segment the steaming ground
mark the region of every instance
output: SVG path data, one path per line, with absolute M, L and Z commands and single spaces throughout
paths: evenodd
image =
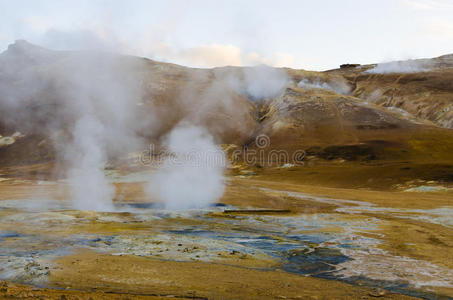
M 452 217 L 453 139 L 451 116 L 451 55 L 427 60 L 360 66 L 351 64 L 324 73 L 263 66 L 240 68 L 193 69 L 140 58 L 105 53 L 52 51 L 19 40 L 0 55 L 0 279 L 8 281 L 0 286 L 0 297 L 100 298 L 119 297 L 214 299 L 292 299 L 323 298 L 358 299 L 372 297 L 403 299 L 414 297 L 433 299 L 453 297 Z M 48 288 L 34 290 L 11 282 Z
M 440 294 L 451 295 L 453 289 L 450 248 L 444 246 L 452 232 L 451 215 L 452 208 L 444 194 L 432 193 L 420 196 L 406 206 L 394 199 L 412 197 L 408 192 L 358 192 L 352 190 L 302 186 L 277 182 L 267 175 L 229 177 L 225 194 L 216 202 L 202 208 L 188 208 L 175 210 L 156 198 L 154 202 L 141 202 L 144 196 L 139 187 L 151 177 L 161 173 L 160 167 L 150 167 L 138 172 L 111 171 L 105 175 L 116 190 L 113 212 L 75 210 L 70 200 L 58 193 L 66 189 L 70 194 L 72 187 L 68 182 L 41 182 L 11 179 L 1 182 L 0 219 L 0 245 L 2 252 L 0 259 L 0 275 L 4 280 L 50 287 L 68 287 L 79 290 L 95 288 L 122 293 L 152 294 L 178 297 L 190 295 L 189 290 L 194 290 L 197 296 L 211 298 L 248 294 L 249 298 L 304 297 L 319 293 L 317 286 L 335 287 L 335 295 L 384 295 L 389 298 L 402 298 L 401 294 L 434 299 Z M 193 282 L 190 278 L 195 270 L 202 276 L 209 274 L 209 279 Z M 266 272 L 266 278 L 273 278 L 273 285 L 263 290 L 262 272 Z M 228 289 L 215 291 L 212 287 L 221 284 Z M 54 195 L 55 200 L 44 200 L 47 195 Z M 280 169 L 280 175 L 294 171 Z M 422 231 L 427 235 L 425 239 L 418 231 Z
M 224 170 L 226 166 L 226 158 L 222 148 L 215 144 L 213 138 L 205 128 L 187 125 L 183 123 L 174 128 L 165 140 L 164 144 L 171 155 L 161 164 L 157 174 L 151 176 L 146 187 L 147 194 L 162 201 L 168 209 L 204 208 L 216 202 L 223 195 L 224 189 Z

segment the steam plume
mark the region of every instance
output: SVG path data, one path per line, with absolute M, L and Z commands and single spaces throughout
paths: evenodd
M 318 78 L 314 79 L 303 78 L 298 84 L 298 87 L 306 89 L 323 89 L 333 91 L 338 94 L 345 94 L 343 95 L 349 94 L 350 90 L 349 86 L 345 81 L 338 78 L 334 78 L 330 80 L 329 81 L 329 82 L 322 81 Z
M 110 185 L 104 175 L 104 169 L 106 162 L 106 155 L 105 150 L 102 144 L 102 136 L 105 132 L 104 126 L 96 119 L 89 116 L 84 116 L 78 120 L 73 132 L 74 139 L 66 153 L 72 155 L 70 168 L 68 175 L 73 204 L 76 209 L 104 211 L 109 211 L 113 210 L 113 205 L 112 201 L 115 192 L 114 187 Z
M 142 60 L 106 53 L 53 51 L 32 45 L 24 41 L 18 41 L 1 54 L 0 65 L 10 78 L 17 83 L 13 86 L 4 86 L 1 92 L 2 100 L 0 109 L 7 117 L 1 119 L 12 127 L 19 128 L 29 135 L 34 134 L 51 138 L 56 151 L 57 173 L 66 173 L 73 206 L 78 209 L 103 210 L 111 210 L 113 206 L 114 188 L 109 184 L 104 175 L 104 169 L 109 159 L 119 154 L 139 148 L 143 141 L 136 133 L 147 125 L 149 119 L 154 119 L 151 114 L 144 118 L 139 118 L 136 103 L 142 102 L 141 71 Z
M 227 79 L 232 87 L 239 93 L 244 95 L 254 100 L 269 99 L 278 96 L 290 82 L 290 79 L 288 75 L 284 70 L 263 65 L 258 65 L 260 66 L 242 68 L 239 74 L 232 74 L 230 73 Z
M 164 144 L 172 155 L 164 161 L 160 169 L 150 180 L 146 190 L 151 197 L 157 198 L 165 203 L 165 207 L 169 209 L 176 209 L 199 208 L 205 207 L 219 199 L 222 195 L 224 191 L 224 181 L 223 172 L 225 165 L 225 157 L 222 149 L 215 144 L 212 136 L 202 127 L 184 124 L 181 124 L 174 128 L 166 138 Z
M 433 68 L 433 65 L 427 60 L 420 59 L 420 60 L 395 61 L 394 62 L 380 63 L 370 70 L 366 71 L 366 73 L 380 74 L 393 73 L 407 73 L 426 72 Z

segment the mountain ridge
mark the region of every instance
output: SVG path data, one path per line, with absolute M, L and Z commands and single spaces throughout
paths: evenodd
M 111 139 L 128 139 L 130 134 L 135 134 L 145 143 L 160 143 L 173 128 L 182 122 L 206 128 L 218 144 L 230 144 L 243 149 L 256 149 L 255 138 L 261 135 L 269 136 L 270 144 L 264 151 L 283 150 L 290 154 L 302 150 L 306 152 L 306 161 L 347 161 L 367 164 L 381 162 L 410 161 L 418 164 L 422 162 L 442 166 L 453 164 L 450 154 L 453 149 L 453 130 L 439 127 L 439 120 L 432 118 L 430 113 L 415 113 L 396 100 L 407 96 L 400 90 L 407 85 L 415 86 L 411 92 L 432 88 L 424 83 L 434 82 L 436 89 L 444 84 L 443 74 L 450 72 L 449 68 L 420 73 L 394 74 L 371 74 L 359 72 L 358 67 L 332 72 L 320 72 L 261 66 L 255 67 L 227 67 L 208 69 L 195 69 L 131 56 L 73 51 L 49 52 L 38 47 L 34 49 L 46 55 L 29 56 L 32 51 L 25 50 L 24 69 L 21 64 L 13 65 L 5 72 L 4 64 L 10 62 L 11 55 L 1 54 L 0 65 L 0 126 L 1 134 L 7 137 L 18 131 L 22 134 L 15 143 L 0 145 L 0 165 L 31 164 L 46 161 L 59 161 L 58 148 L 70 139 L 78 118 L 88 112 L 81 109 L 87 105 L 92 108 L 89 113 L 108 126 L 111 114 L 125 115 L 122 125 L 128 127 L 127 133 L 123 134 L 124 128 L 117 127 L 118 137 L 105 137 Z M 125 149 L 109 149 L 109 159 L 144 148 L 143 144 L 128 143 Z M 445 167 L 433 167 L 433 176 L 445 176 Z M 430 96 L 420 93 L 427 104 L 437 109 Z M 448 127 L 452 125 L 450 116 L 446 115 L 440 123 Z M 369 100 L 374 90 L 384 90 L 374 101 Z M 120 106 L 109 107 L 116 98 L 122 101 Z M 37 65 L 27 65 L 27 59 L 33 59 Z M 12 61 L 21 60 L 21 55 L 14 55 Z M 20 47 L 28 47 L 27 43 L 19 42 Z M 7 51 L 16 51 L 14 46 Z

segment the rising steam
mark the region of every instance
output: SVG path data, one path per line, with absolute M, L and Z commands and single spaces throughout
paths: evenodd
M 29 44 L 24 41 L 18 41 L 1 54 L 0 65 L 10 78 L 16 82 L 14 86 L 4 86 L 1 92 L 2 101 L 0 107 L 1 113 L 7 117 L 1 119 L 10 127 L 24 129 L 27 135 L 37 135 L 50 138 L 56 152 L 56 170 L 58 174 L 65 173 L 73 206 L 78 209 L 97 210 L 112 210 L 115 191 L 105 177 L 104 170 L 109 159 L 118 154 L 139 148 L 143 141 L 137 134 L 138 129 L 145 127 L 148 119 L 138 117 L 137 102 L 141 102 L 142 96 L 140 70 L 141 60 L 105 53 L 53 51 Z M 147 116 L 152 119 L 152 115 Z
M 105 127 L 96 119 L 90 116 L 84 116 L 78 120 L 73 132 L 73 141 L 66 150 L 66 154 L 70 154 L 72 156 L 69 160 L 71 164 L 68 173 L 68 179 L 74 208 L 84 210 L 113 211 L 113 205 L 112 200 L 115 193 L 114 187 L 106 180 L 104 173 L 104 168 L 106 164 L 106 151 L 102 142 L 105 131 Z
M 65 175 L 74 209 L 112 211 L 114 207 L 115 188 L 105 176 L 105 168 L 122 155 L 142 149 L 151 139 L 158 140 L 163 133 L 170 132 L 164 140 L 164 146 L 172 153 L 146 185 L 145 190 L 150 197 L 164 202 L 167 208 L 178 209 L 206 206 L 218 200 L 224 193 L 224 181 L 225 155 L 216 142 L 240 143 L 248 139 L 256 127 L 255 116 L 250 111 L 249 99 L 256 100 L 276 97 L 291 82 L 285 70 L 262 66 L 227 71 L 227 78 L 210 70 L 193 70 L 189 72 L 178 66 L 152 63 L 144 59 L 100 52 L 86 51 L 52 51 L 19 40 L 0 55 L 0 66 L 3 78 L 0 82 L 0 105 L 1 121 L 14 131 L 6 132 L 2 142 L 6 144 L 35 135 L 53 147 L 57 175 Z M 175 83 L 165 75 L 176 71 L 188 75 L 180 82 Z M 16 130 L 24 133 L 26 137 L 12 136 Z M 158 104 L 163 98 L 165 105 Z
M 215 144 L 212 136 L 202 127 L 190 125 L 180 124 L 167 136 L 164 144 L 171 155 L 165 160 L 157 173 L 151 177 L 146 189 L 147 193 L 153 198 L 157 198 L 164 203 L 166 208 L 171 209 L 177 209 L 200 208 L 205 207 L 219 199 L 222 195 L 224 191 L 224 181 L 223 172 L 225 165 L 226 159 L 222 149 Z
M 240 68 L 239 74 L 228 74 L 227 79 L 232 87 L 237 92 L 246 96 L 254 100 L 268 99 L 273 98 L 279 95 L 290 82 L 290 79 L 288 75 L 283 69 L 275 68 L 264 65 L 258 65 L 260 66 Z
M 322 80 L 318 78 L 314 79 L 304 78 L 298 83 L 297 87 L 310 90 L 313 89 L 323 89 L 332 91 L 338 94 L 342 94 L 346 95 L 349 94 L 349 93 L 351 89 L 349 85 L 343 80 L 339 78 L 335 78 L 331 79 L 328 81 L 322 81 Z
M 429 60 L 419 59 L 420 60 L 415 60 L 397 61 L 382 63 L 377 64 L 374 68 L 366 71 L 366 73 L 378 74 L 395 73 L 407 73 L 426 72 L 430 70 L 434 67 Z
M 67 88 L 61 89 L 63 98 L 68 100 L 66 108 L 70 108 L 70 117 L 75 121 L 75 125 L 69 128 L 71 136 L 61 148 L 64 162 L 69 168 L 67 174 L 67 180 L 70 186 L 71 196 L 75 208 L 86 210 L 112 210 L 115 190 L 104 175 L 104 170 L 109 158 L 133 149 L 141 145 L 141 140 L 135 132 L 141 122 L 137 117 L 136 103 L 141 101 L 140 79 L 138 75 L 131 71 L 136 61 L 122 61 L 119 56 L 102 53 L 85 53 L 81 57 L 77 56 L 73 57 L 69 64 L 72 70 L 70 74 L 58 72 L 61 77 L 56 81 Z M 122 74 L 128 71 L 128 79 L 124 78 Z M 62 142 L 56 139 L 57 144 Z

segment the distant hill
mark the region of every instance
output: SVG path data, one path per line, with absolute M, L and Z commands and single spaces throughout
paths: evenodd
M 353 66 L 325 72 L 316 72 L 283 68 L 277 69 L 263 66 L 251 67 L 228 67 L 209 69 L 196 69 L 130 56 L 108 53 L 77 51 L 53 51 L 19 40 L 0 55 L 0 134 L 8 137 L 18 131 L 24 135 L 14 143 L 0 145 L 0 164 L 29 163 L 55 159 L 55 149 L 69 137 L 77 117 L 85 112 L 82 103 L 91 102 L 90 111 L 109 126 L 109 114 L 121 112 L 127 119 L 122 124 L 147 141 L 158 141 L 178 123 L 184 121 L 207 128 L 218 143 L 252 147 L 255 136 L 266 133 L 271 139 L 270 149 L 303 150 L 322 159 L 373 160 L 421 159 L 451 161 L 453 131 L 447 128 L 453 128 L 453 55 L 447 55 L 438 58 L 416 61 L 416 65 L 425 68 L 419 72 L 393 72 L 381 74 L 374 71 L 377 65 Z M 134 150 L 131 145 L 131 149 L 115 149 L 112 155 Z M 118 136 L 110 138 L 124 139 L 123 128 L 118 128 Z M 119 102 L 122 106 L 113 109 Z

